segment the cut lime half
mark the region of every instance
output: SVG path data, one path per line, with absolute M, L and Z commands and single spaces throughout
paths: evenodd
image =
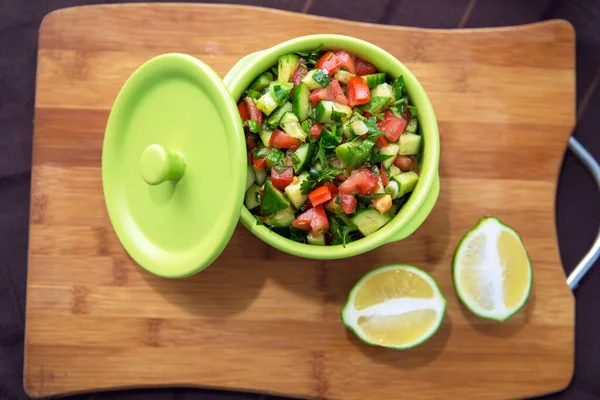
M 515 230 L 504 224 L 497 217 L 485 217 L 480 220 L 473 229 L 464 236 L 456 249 L 453 262 L 453 279 L 458 296 L 466 307 L 475 314 L 481 317 L 499 321 L 503 321 L 509 318 L 522 308 L 530 295 L 532 284 L 532 269 L 530 261 L 522 240 Z
M 370 272 L 360 279 L 351 291 L 342 312 L 342 321 L 350 329 L 363 341 L 369 344 L 397 349 L 408 349 L 423 343 L 435 333 L 441 325 L 446 308 L 446 301 L 436 282 L 428 273 L 413 266 L 405 265 L 391 265 L 378 268 Z

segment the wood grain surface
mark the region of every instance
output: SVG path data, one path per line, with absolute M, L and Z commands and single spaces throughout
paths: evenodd
M 574 33 L 569 23 L 555 21 L 509 28 L 447 31 L 386 27 L 242 6 L 153 4 L 80 7 L 52 12 L 42 23 L 39 39 L 28 272 L 24 384 L 29 395 L 36 397 L 112 388 L 173 385 L 226 388 L 307 397 L 339 399 L 448 398 L 517 398 L 558 390 L 569 384 L 573 368 L 574 302 L 559 261 L 554 220 L 556 181 L 566 142 L 575 120 Z M 261 242 L 240 225 L 224 252 L 210 268 L 191 278 L 175 281 L 154 277 L 133 263 L 124 251 L 112 230 L 103 201 L 100 166 L 103 135 L 111 104 L 127 77 L 147 59 L 165 52 L 180 51 L 199 57 L 223 77 L 236 61 L 252 51 L 263 49 L 289 38 L 314 32 L 350 34 L 385 48 L 410 67 L 427 90 L 438 117 L 441 139 L 441 194 L 432 215 L 412 237 L 351 259 L 330 261 L 307 260 L 284 254 Z M 349 290 L 362 275 L 376 266 L 394 262 L 410 263 L 428 270 L 437 280 L 449 303 L 443 326 L 433 338 L 414 350 L 399 352 L 364 345 L 343 328 L 338 314 Z M 450 259 L 461 236 L 486 214 L 496 215 L 521 233 L 534 264 L 534 290 L 525 309 L 503 325 L 477 319 L 460 305 L 451 282 Z

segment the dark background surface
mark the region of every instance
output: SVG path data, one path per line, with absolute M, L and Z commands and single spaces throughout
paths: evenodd
M 100 3 L 113 3 L 117 1 L 69 0 L 0 0 L 0 399 L 26 399 L 22 384 L 24 324 L 32 138 L 38 28 L 42 19 L 51 10 L 77 5 Z M 600 0 L 301 0 L 232 0 L 227 3 L 249 4 L 351 20 L 386 24 L 444 29 L 515 25 L 557 18 L 569 20 L 576 30 L 577 105 L 577 124 L 574 134 L 596 158 L 600 159 L 600 43 Z M 567 274 L 590 247 L 598 230 L 600 218 L 599 195 L 587 171 L 571 153 L 566 152 L 560 175 L 556 203 L 556 220 L 561 258 Z M 600 399 L 600 267 L 598 262 L 576 291 L 576 356 L 573 380 L 567 390 L 547 397 L 560 399 Z M 74 396 L 68 399 L 162 399 L 187 400 L 200 399 L 213 400 L 276 399 L 270 396 L 229 392 L 175 388 L 169 389 L 120 391 Z M 572 107 L 557 97 L 556 107 Z

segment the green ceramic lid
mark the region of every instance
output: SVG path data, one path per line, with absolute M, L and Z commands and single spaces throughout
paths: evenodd
M 104 194 L 110 220 L 117 235 L 124 248 L 137 263 L 152 273 L 169 278 L 185 277 L 202 270 L 218 257 L 228 242 L 236 226 L 242 205 L 246 175 L 246 158 L 243 126 L 235 103 L 218 75 L 205 64 L 191 56 L 180 54 L 165 54 L 149 60 L 131 75 L 116 98 L 108 120 L 103 146 L 102 161 L 102 177 Z

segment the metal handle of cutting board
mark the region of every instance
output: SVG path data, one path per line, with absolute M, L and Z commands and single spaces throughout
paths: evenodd
M 576 289 L 581 280 L 591 268 L 600 256 L 600 228 L 599 230 L 594 243 L 586 255 L 581 260 L 577 266 L 567 278 L 567 283 L 572 290 Z M 590 153 L 574 137 L 570 137 L 568 144 L 569 149 L 574 152 L 581 162 L 588 168 L 600 191 L 600 166 Z

